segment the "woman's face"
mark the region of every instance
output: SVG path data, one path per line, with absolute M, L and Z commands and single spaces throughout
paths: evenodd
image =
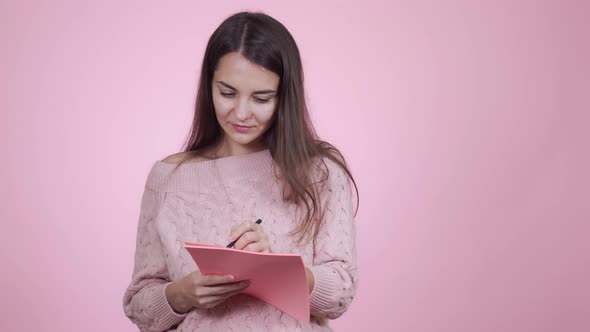
M 262 136 L 268 128 L 277 104 L 277 93 L 280 77 L 273 72 L 249 61 L 236 51 L 225 55 L 219 61 L 212 82 L 212 93 L 214 106 L 217 119 L 225 133 L 225 142 L 233 146 L 232 151 L 236 148 L 243 150 L 251 150 L 263 147 Z

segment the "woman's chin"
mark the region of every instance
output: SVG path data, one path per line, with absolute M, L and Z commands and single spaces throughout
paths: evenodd
M 235 133 L 230 136 L 232 141 L 237 144 L 244 145 L 246 146 L 251 144 L 256 141 L 258 137 L 248 134 L 235 134 Z

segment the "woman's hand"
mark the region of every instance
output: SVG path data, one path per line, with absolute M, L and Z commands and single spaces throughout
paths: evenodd
M 271 253 L 272 251 L 268 237 L 259 224 L 247 221 L 232 227 L 228 240 L 233 241 L 239 238 L 239 240 L 234 244 L 233 248 L 247 251 Z
M 173 309 L 178 313 L 182 314 L 188 312 L 194 308 L 208 309 L 216 306 L 223 302 L 230 297 L 242 291 L 249 286 L 249 280 L 238 281 L 234 281 L 232 275 L 204 275 L 199 271 L 195 271 L 172 283 L 166 287 L 165 292 L 168 301 Z

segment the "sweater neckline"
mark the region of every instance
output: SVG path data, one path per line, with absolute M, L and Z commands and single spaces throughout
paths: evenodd
M 155 161 L 149 174 L 146 185 L 152 189 L 162 191 L 190 191 L 197 190 L 200 186 L 210 184 L 230 184 L 233 182 L 256 177 L 271 172 L 273 167 L 273 160 L 269 148 L 259 151 L 245 154 L 229 156 L 209 160 L 205 160 L 194 162 L 185 162 L 176 168 L 177 164 L 166 163 L 159 160 Z
M 247 166 L 252 163 L 270 157 L 270 151 L 267 147 L 266 149 L 255 152 L 248 153 L 244 154 L 227 156 L 214 159 L 210 159 L 193 162 L 187 162 L 183 163 L 180 167 L 184 166 L 184 165 L 188 166 L 195 165 L 195 167 L 199 166 L 208 167 L 210 162 L 211 164 L 215 163 L 219 166 L 223 167 L 227 165 L 238 163 Z M 157 160 L 156 163 L 160 164 L 164 167 L 168 166 L 168 165 L 175 168 L 176 164 L 166 163 L 160 160 Z

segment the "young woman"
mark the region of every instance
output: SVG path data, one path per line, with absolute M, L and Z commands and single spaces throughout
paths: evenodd
M 133 276 L 123 298 L 125 315 L 142 330 L 159 331 L 174 329 L 181 331 L 225 331 L 231 328 L 259 331 L 329 331 L 328 320 L 341 316 L 348 308 L 355 294 L 359 279 L 356 260 L 355 228 L 350 180 L 356 184 L 341 153 L 332 145 L 317 138 L 309 117 L 304 96 L 303 73 L 299 52 L 293 37 L 281 23 L 264 13 L 242 12 L 230 16 L 215 30 L 208 43 L 203 61 L 192 129 L 182 152 L 157 160 L 149 173 L 141 202 Z M 301 254 L 304 262 L 310 294 L 310 322 L 307 326 L 265 302 L 241 292 L 248 286 L 248 280 L 234 280 L 232 276 L 202 275 L 183 245 L 185 241 L 224 246 L 237 239 L 233 248 L 257 252 Z

